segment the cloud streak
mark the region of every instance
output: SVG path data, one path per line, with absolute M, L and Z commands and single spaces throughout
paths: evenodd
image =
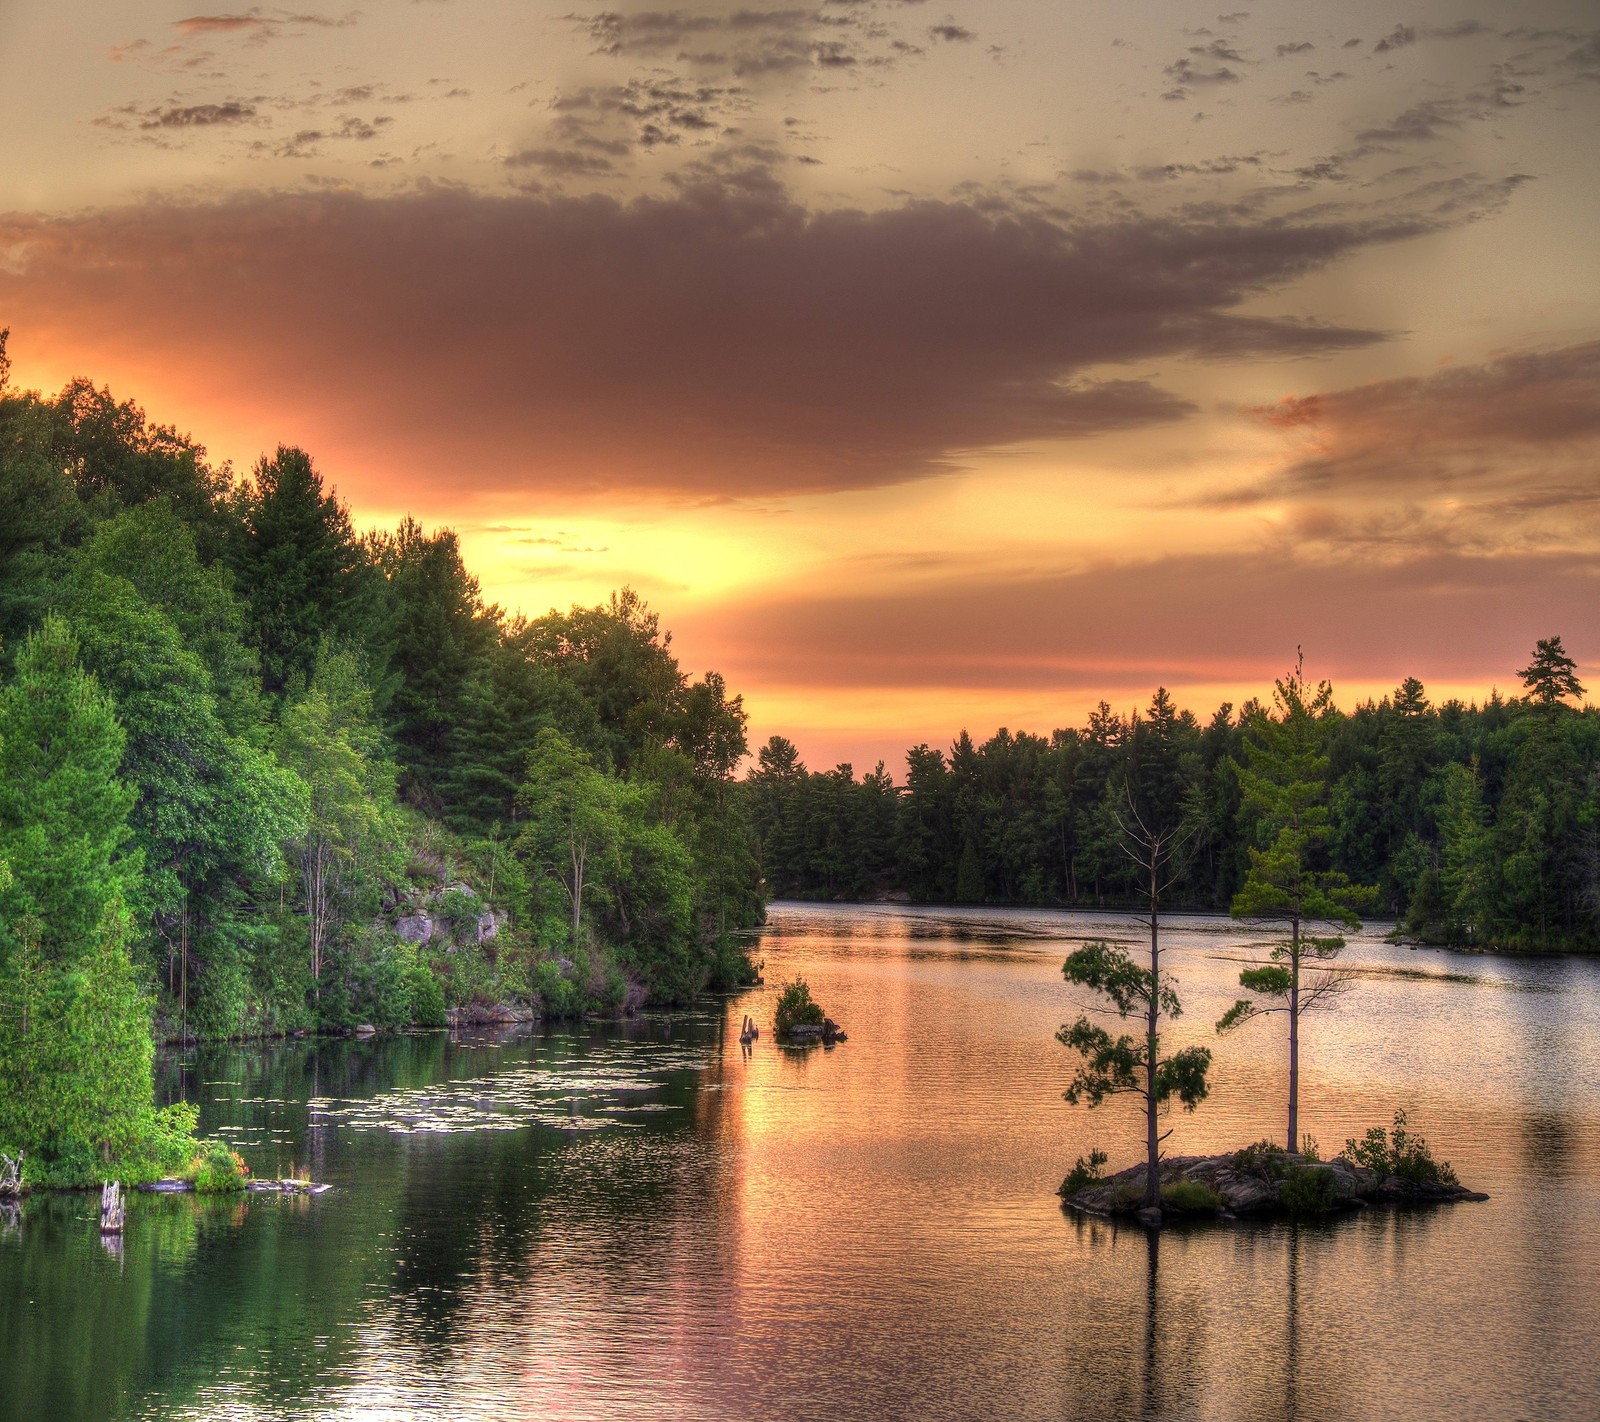
M 1240 304 L 1368 245 L 1424 230 L 1419 223 L 1242 223 L 1151 218 L 1073 227 L 989 206 L 923 201 L 885 210 L 806 211 L 763 169 L 719 174 L 698 169 L 668 198 L 491 197 L 446 189 L 382 199 L 343 193 L 252 195 L 213 205 L 156 204 L 67 218 L 14 217 L 0 222 L 0 246 L 18 254 L 21 276 L 0 275 L 0 297 L 17 331 L 72 332 L 78 348 L 136 349 L 206 406 L 246 389 L 255 408 L 296 411 L 297 437 L 448 503 L 469 490 L 647 491 L 712 500 L 870 487 L 941 472 L 975 450 L 1124 429 L 1179 419 L 1192 407 L 1143 374 L 1107 379 L 1104 368 L 1176 357 L 1288 357 L 1371 344 L 1379 333 L 1239 313 Z M 564 161 L 534 149 L 531 168 Z
M 1457 682 L 1503 680 L 1534 637 L 1560 625 L 1585 640 L 1595 629 L 1593 617 L 1574 619 L 1573 609 L 1593 605 L 1600 579 L 1591 560 L 1575 555 L 1474 557 L 1445 552 L 1397 562 L 1359 559 L 1307 559 L 1270 548 L 1112 564 L 1008 578 L 981 571 L 938 587 L 870 594 L 794 591 L 695 619 L 694 635 L 713 641 L 745 680 L 771 686 L 808 685 L 845 692 L 875 689 L 1108 691 L 1190 683 L 1263 684 L 1304 644 L 1321 674 L 1363 677 L 1410 673 Z

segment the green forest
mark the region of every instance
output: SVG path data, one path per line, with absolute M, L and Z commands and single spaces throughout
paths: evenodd
M 0 1155 L 23 1158 L 27 1180 L 70 1183 L 159 1171 L 184 1152 L 193 1117 L 152 1109 L 152 1042 L 444 1023 L 449 1015 L 618 1013 L 648 1001 L 672 1004 L 752 976 L 739 934 L 762 920 L 764 900 L 755 838 L 734 773 L 747 753 L 744 707 L 714 671 L 695 680 L 681 668 L 655 613 L 626 589 L 605 605 L 528 619 L 486 605 L 452 534 L 405 522 L 394 532 L 360 533 L 305 451 L 280 447 L 242 479 L 208 462 L 203 448 L 83 379 L 50 396 L 11 388 L 0 334 L 0 1081 Z
M 770 896 L 1115 907 L 1140 900 L 1139 867 L 1124 854 L 1124 809 L 1175 824 L 1187 848 L 1166 905 L 1225 910 L 1237 900 L 1264 832 L 1239 770 L 1276 725 L 1270 705 L 1224 706 L 1203 723 L 1158 689 L 1147 708 L 1124 718 L 1103 702 L 1084 728 L 912 748 L 901 785 L 883 769 L 807 771 L 792 743 L 774 736 L 746 775 L 746 711 L 718 673 L 686 674 L 656 614 L 628 589 L 605 605 L 525 618 L 486 604 L 450 530 L 358 531 L 306 451 L 282 446 L 240 478 L 189 439 L 83 379 L 52 396 L 12 388 L 0 332 L 0 1081 L 0 1166 L 39 1184 L 150 1176 L 193 1158 L 193 1111 L 153 1106 L 155 1043 L 632 1011 L 752 980 L 745 942 Z M 1445 943 L 1527 949 L 1595 948 L 1600 933 L 1600 713 L 1584 706 L 1574 663 L 1556 637 L 1538 642 L 1515 697 L 1434 706 L 1417 680 L 1345 715 L 1319 685 L 1310 750 L 1328 810 L 1312 868 L 1357 886 L 1415 937 Z
M 1187 847 L 1165 906 L 1227 912 L 1244 885 L 1263 826 L 1241 790 L 1240 767 L 1276 714 L 1268 704 L 1224 705 L 1204 722 L 1157 689 L 1147 708 L 1123 717 L 1102 701 L 1085 726 L 1039 735 L 1002 730 L 981 745 L 962 731 L 947 753 L 921 744 L 907 752 L 904 782 L 897 786 L 882 764 L 858 779 L 850 765 L 810 772 L 790 741 L 775 736 L 762 747 L 747 782 L 767 880 L 774 896 L 819 899 L 906 898 L 914 902 L 1112 907 L 1141 903 L 1143 869 L 1124 852 L 1123 824 L 1133 804 L 1179 814 Z M 1328 830 L 1313 867 L 1375 890 L 1376 911 L 1421 941 L 1539 951 L 1600 949 L 1600 711 L 1570 704 L 1584 695 L 1573 661 L 1554 637 L 1538 641 L 1528 665 L 1512 673 L 1524 695 L 1433 705 L 1420 681 L 1409 677 L 1389 696 L 1342 714 L 1317 687 L 1316 756 L 1325 757 Z

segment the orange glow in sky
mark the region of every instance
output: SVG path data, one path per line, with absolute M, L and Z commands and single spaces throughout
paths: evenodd
M 1286 0 L 1223 16 L 1203 8 L 997 0 L 948 16 L 895 0 L 815 8 L 625 3 L 592 13 L 499 0 L 329 13 L 255 9 L 186 16 L 148 0 L 63 7 L 25 0 L 0 11 L 0 124 L 11 137 L 0 183 L 0 326 L 10 326 L 15 383 L 48 390 L 84 374 L 188 432 L 241 473 L 280 442 L 306 447 L 363 526 L 405 516 L 455 527 L 488 599 L 533 615 L 635 585 L 661 614 L 687 671 L 721 670 L 746 699 L 754 741 L 787 733 L 812 765 L 889 763 L 913 742 L 1079 723 L 1101 697 L 1127 711 L 1164 683 L 1198 715 L 1266 692 L 1300 646 L 1346 705 L 1420 675 L 1436 700 L 1509 688 L 1535 638 L 1560 633 L 1591 682 L 1600 675 L 1600 255 L 1599 32 L 1583 0 L 1530 0 L 1510 26 L 1500 4 L 1428 0 L 1405 19 L 1364 0 L 1314 15 Z

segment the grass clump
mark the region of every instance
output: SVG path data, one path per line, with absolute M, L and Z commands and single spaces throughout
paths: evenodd
M 822 1026 L 825 1019 L 823 1008 L 811 998 L 809 986 L 804 979 L 797 978 L 782 985 L 775 1011 L 775 1029 L 780 1036 L 789 1033 L 797 1026 Z
M 1288 1155 L 1284 1148 L 1270 1141 L 1263 1139 L 1234 1153 L 1231 1158 L 1231 1164 L 1234 1170 L 1269 1180 L 1281 1180 L 1289 1167 Z
M 1311 1217 L 1326 1214 L 1336 1204 L 1337 1194 L 1334 1173 L 1324 1165 L 1312 1165 L 1304 1167 L 1290 1166 L 1283 1178 L 1280 1199 L 1287 1212 L 1295 1218 Z
M 1092 1149 L 1087 1157 L 1078 1157 L 1073 1168 L 1064 1180 L 1058 1192 L 1063 1198 L 1069 1198 L 1091 1185 L 1100 1181 L 1104 1167 L 1108 1161 L 1108 1155 L 1097 1147 Z
M 1449 1163 L 1435 1160 L 1425 1140 L 1409 1131 L 1406 1112 L 1402 1109 L 1395 1112 L 1392 1128 L 1387 1131 L 1382 1127 L 1369 1128 L 1363 1140 L 1348 1139 L 1341 1155 L 1353 1164 L 1373 1171 L 1381 1177 L 1396 1177 L 1414 1184 L 1441 1185 L 1457 1185 L 1459 1180 Z
M 1161 1186 L 1162 1203 L 1182 1213 L 1215 1214 L 1221 1205 L 1221 1200 L 1217 1193 L 1202 1182 L 1189 1180 L 1177 1180 Z

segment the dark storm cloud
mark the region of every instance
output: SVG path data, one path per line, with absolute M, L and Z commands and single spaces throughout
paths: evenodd
M 975 32 L 958 25 L 948 23 L 930 27 L 927 33 L 930 38 L 947 42 L 958 43 L 970 42 L 976 39 Z
M 1600 633 L 1600 615 L 1574 618 L 1574 608 L 1596 608 L 1600 579 L 1591 560 L 1568 554 L 1486 557 L 1447 553 L 1405 558 L 1306 558 L 1275 544 L 1253 551 L 1181 556 L 1006 578 L 986 568 L 903 591 L 861 594 L 831 589 L 798 591 L 749 602 L 694 620 L 693 635 L 716 642 L 726 662 L 765 686 L 803 684 L 820 692 L 865 688 L 1113 690 L 1197 681 L 1263 681 L 1281 672 L 1302 644 L 1320 675 L 1372 677 L 1374 668 L 1455 681 L 1506 677 L 1542 628 L 1559 625 L 1586 646 Z
M 66 218 L 15 217 L 0 224 L 14 270 L 0 268 L 0 297 L 13 328 L 75 329 L 80 348 L 134 351 L 188 391 L 197 410 L 249 389 L 253 408 L 294 411 L 292 438 L 445 502 L 478 490 L 653 488 L 709 498 L 874 486 L 942 471 L 976 449 L 1146 425 L 1183 416 L 1188 405 L 1145 379 L 1097 380 L 1096 367 L 1170 357 L 1291 356 L 1370 344 L 1377 334 L 1291 319 L 1242 315 L 1234 308 L 1362 247 L 1423 231 L 1422 223 L 1202 223 L 1156 218 L 1066 228 L 1046 219 L 956 203 L 916 202 L 885 211 L 805 211 L 763 167 L 728 173 L 706 163 L 665 199 L 490 197 L 446 189 L 381 200 L 340 193 L 246 197 L 210 206 L 150 205 Z M 304 149 L 328 135 L 309 130 L 290 141 Z

